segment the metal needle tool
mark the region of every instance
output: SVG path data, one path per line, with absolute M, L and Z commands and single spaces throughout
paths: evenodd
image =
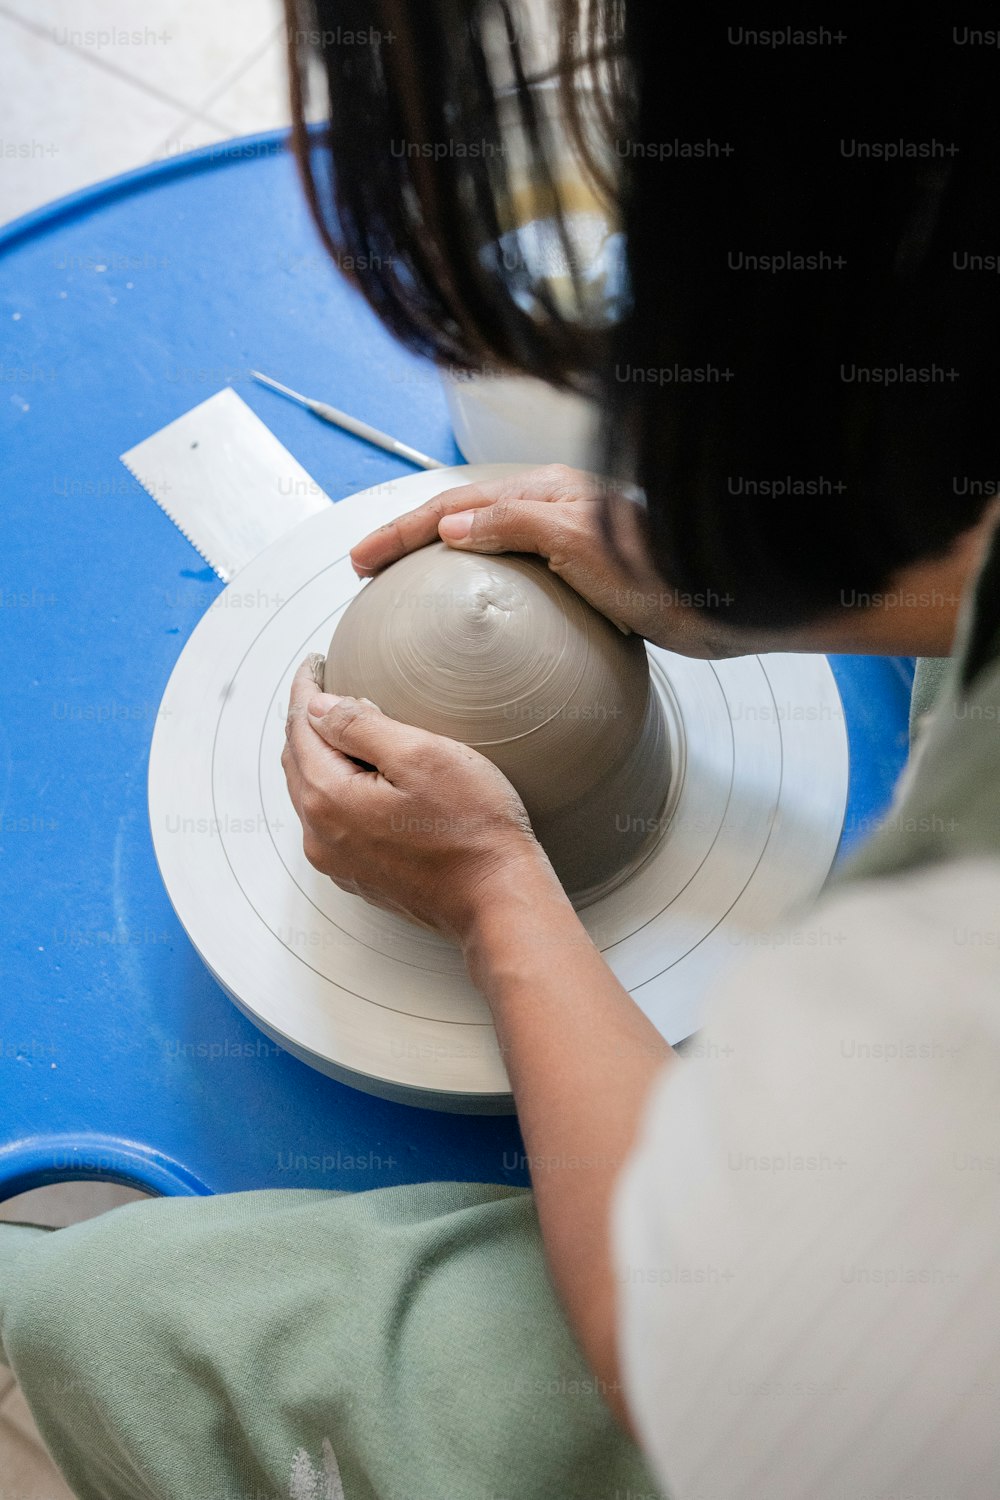
M 331 423 L 424 469 L 445 468 L 444 464 L 370 425 L 324 402 L 308 397 L 253 369 L 250 374 L 259 382 L 274 389 L 302 405 L 324 420 Z

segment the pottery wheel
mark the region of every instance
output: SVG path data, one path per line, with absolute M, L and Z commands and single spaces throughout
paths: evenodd
M 360 586 L 346 554 L 365 533 L 450 487 L 511 472 L 510 464 L 420 473 L 346 499 L 299 525 L 255 558 L 219 596 L 190 637 L 167 686 L 153 739 L 149 777 L 150 824 L 159 867 L 174 908 L 200 956 L 237 1005 L 267 1034 L 310 1065 L 359 1088 L 405 1102 L 464 1112 L 504 1111 L 512 1104 L 487 1005 L 468 982 L 458 951 L 440 938 L 340 890 L 308 864 L 280 765 L 290 681 L 307 652 L 325 652 L 338 618 Z M 623 884 L 581 910 L 581 918 L 617 976 L 669 1042 L 681 1041 L 700 1024 L 702 998 L 711 979 L 752 947 L 757 935 L 817 895 L 839 845 L 848 785 L 847 737 L 839 694 L 825 657 L 793 654 L 701 662 L 648 646 L 652 681 L 663 707 L 671 744 L 671 784 L 661 828 L 644 863 Z

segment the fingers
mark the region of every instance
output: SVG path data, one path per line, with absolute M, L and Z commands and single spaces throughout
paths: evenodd
M 469 484 L 450 489 L 367 536 L 352 550 L 351 557 L 356 572 L 363 577 L 371 576 L 401 557 L 437 539 L 439 524 L 443 517 L 459 512 L 490 507 L 498 503 L 522 500 L 540 503 L 564 502 L 591 497 L 594 477 L 563 465 L 547 465 L 540 468 L 482 485 Z
M 368 700 L 320 694 L 314 696 L 308 710 L 308 727 L 319 753 L 329 755 L 331 749 L 350 766 L 360 760 L 373 767 L 388 781 L 395 782 L 404 774 L 407 767 L 419 762 L 423 764 L 436 752 L 441 737 L 391 719 Z
M 297 670 L 291 688 L 291 702 L 305 704 L 308 700 L 308 692 L 323 691 L 325 659 L 321 652 L 313 652 L 306 657 Z
M 282 758 L 294 802 L 297 788 L 293 788 L 293 778 L 304 779 L 314 782 L 329 781 L 337 777 L 349 777 L 360 770 L 344 755 L 334 756 L 318 740 L 308 716 L 308 705 L 322 693 L 322 655 L 311 655 L 300 665 L 292 681 L 286 725 L 286 750 Z
M 437 539 L 439 520 L 451 510 L 493 504 L 493 486 L 464 485 L 444 492 L 423 505 L 380 528 L 362 540 L 351 552 L 352 564 L 357 576 L 366 577 L 373 575 L 401 557 L 422 547 Z
M 286 748 L 282 757 L 291 796 L 297 807 L 307 790 L 326 787 L 332 791 L 359 776 L 372 776 L 372 768 L 392 783 L 417 757 L 424 763 L 441 742 L 440 737 L 389 718 L 367 700 L 326 694 L 319 679 L 323 657 L 309 657 L 299 667 L 292 682 L 286 729 Z
M 286 739 L 293 749 L 301 742 L 308 727 L 306 716 L 309 701 L 323 690 L 323 656 L 314 652 L 302 662 L 295 673 L 290 690 L 288 715 L 286 722 Z
M 578 512 L 542 503 L 520 500 L 499 500 L 489 507 L 461 512 L 443 518 L 438 529 L 442 539 L 454 548 L 482 553 L 522 552 L 531 553 L 562 564 L 574 548 L 574 543 L 583 541 L 585 530 L 583 511 Z

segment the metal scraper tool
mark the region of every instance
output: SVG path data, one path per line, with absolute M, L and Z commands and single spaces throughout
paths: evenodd
M 257 381 L 296 402 L 324 420 L 362 439 L 422 468 L 428 469 L 445 468 L 445 464 L 359 419 L 327 403 L 304 395 L 254 369 L 251 374 Z
M 225 388 L 121 455 L 122 462 L 223 580 L 229 581 L 252 559 L 284 533 L 331 505 L 331 500 L 235 391 Z

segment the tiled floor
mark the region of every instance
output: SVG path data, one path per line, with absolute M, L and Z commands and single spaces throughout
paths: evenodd
M 214 141 L 287 124 L 283 21 L 279 0 L 115 0 L 0 0 L 0 220 L 9 220 L 53 198 L 110 175 Z
M 6 221 L 87 184 L 149 162 L 230 137 L 287 124 L 283 21 L 279 0 L 127 0 L 0 0 L 0 221 Z M 41 1446 L 23 1397 L 6 1368 L 0 1365 L 0 1494 L 23 1500 L 64 1500 L 70 1493 Z M 127 1188 L 74 1182 L 0 1204 L 0 1218 L 62 1225 L 106 1211 L 133 1196 Z

